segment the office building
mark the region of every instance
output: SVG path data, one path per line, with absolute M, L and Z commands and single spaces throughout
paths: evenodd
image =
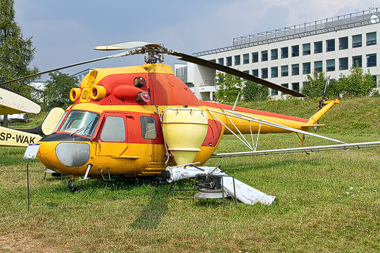
M 365 72 L 369 72 L 375 77 L 380 74 L 380 68 L 377 58 L 379 54 L 380 9 L 375 8 L 368 10 L 287 27 L 241 37 L 234 38 L 231 46 L 197 52 L 195 56 L 231 67 L 300 92 L 307 81 L 306 77 L 315 70 L 324 72 L 332 78 L 338 79 L 341 73 L 348 76 L 350 68 L 357 63 Z M 188 85 L 197 97 L 206 100 L 213 100 L 213 93 L 216 92 L 215 79 L 216 71 L 189 63 L 175 65 L 175 74 Z M 270 90 L 270 95 L 277 99 L 282 96 L 281 92 Z

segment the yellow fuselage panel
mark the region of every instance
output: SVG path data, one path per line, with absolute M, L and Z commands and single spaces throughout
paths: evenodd
M 56 147 L 60 142 L 45 142 L 41 146 L 38 152 L 38 157 L 45 166 L 52 170 L 65 174 L 78 176 L 86 174 L 87 164 L 94 164 L 89 173 L 89 176 L 100 177 L 100 172 L 105 175 L 109 172 L 113 175 L 140 176 L 147 176 L 160 174 L 161 171 L 166 169 L 166 167 L 176 165 L 172 157 L 166 166 L 165 163 L 167 159 L 164 145 L 159 145 L 137 144 L 130 143 L 128 149 L 121 153 L 115 152 L 114 153 L 102 154 L 105 144 L 102 142 L 100 149 L 97 142 L 90 143 L 86 142 L 75 142 L 78 143 L 86 143 L 90 145 L 90 155 L 87 163 L 78 167 L 70 167 L 62 164 L 57 157 L 54 151 Z M 207 161 L 216 148 L 214 147 L 202 146 L 194 161 L 201 165 Z M 124 150 L 125 144 L 123 143 L 112 143 L 116 150 Z

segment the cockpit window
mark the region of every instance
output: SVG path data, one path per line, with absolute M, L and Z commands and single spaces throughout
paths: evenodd
M 64 121 L 59 131 L 61 132 L 65 132 L 73 134 L 77 134 L 89 137 L 93 135 L 95 129 L 97 124 L 100 117 L 100 115 L 95 113 L 84 111 L 71 111 Z

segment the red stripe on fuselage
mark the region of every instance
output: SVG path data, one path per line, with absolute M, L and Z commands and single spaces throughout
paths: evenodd
M 114 112 L 110 116 L 119 116 L 125 118 L 126 123 L 126 127 L 127 131 L 125 143 L 144 144 L 164 144 L 161 125 L 160 120 L 158 114 L 152 114 L 136 112 L 128 112 L 128 116 L 126 118 L 125 114 Z M 208 129 L 206 138 L 202 145 L 203 146 L 215 147 L 219 140 L 223 130 L 223 128 L 220 122 L 213 120 L 208 120 Z M 140 117 L 151 117 L 154 119 L 156 128 L 156 138 L 150 139 L 143 138 Z M 103 125 L 99 127 L 99 132 L 95 135 L 94 141 L 102 141 L 100 137 Z

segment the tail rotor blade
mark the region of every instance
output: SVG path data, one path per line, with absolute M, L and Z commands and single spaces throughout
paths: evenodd
M 325 99 L 327 94 L 330 81 L 330 76 L 329 76 L 326 82 L 326 85 L 325 86 L 323 95 L 319 103 L 319 110 L 323 107 Z
M 320 101 L 319 102 L 319 110 L 321 110 L 324 105 L 325 100 L 327 93 L 330 81 L 330 76 L 329 76 L 326 82 L 325 89 L 324 87 L 324 92 Z M 314 126 L 314 130 L 316 133 L 318 129 L 317 125 L 315 128 Z M 319 124 L 319 120 L 315 123 Z

